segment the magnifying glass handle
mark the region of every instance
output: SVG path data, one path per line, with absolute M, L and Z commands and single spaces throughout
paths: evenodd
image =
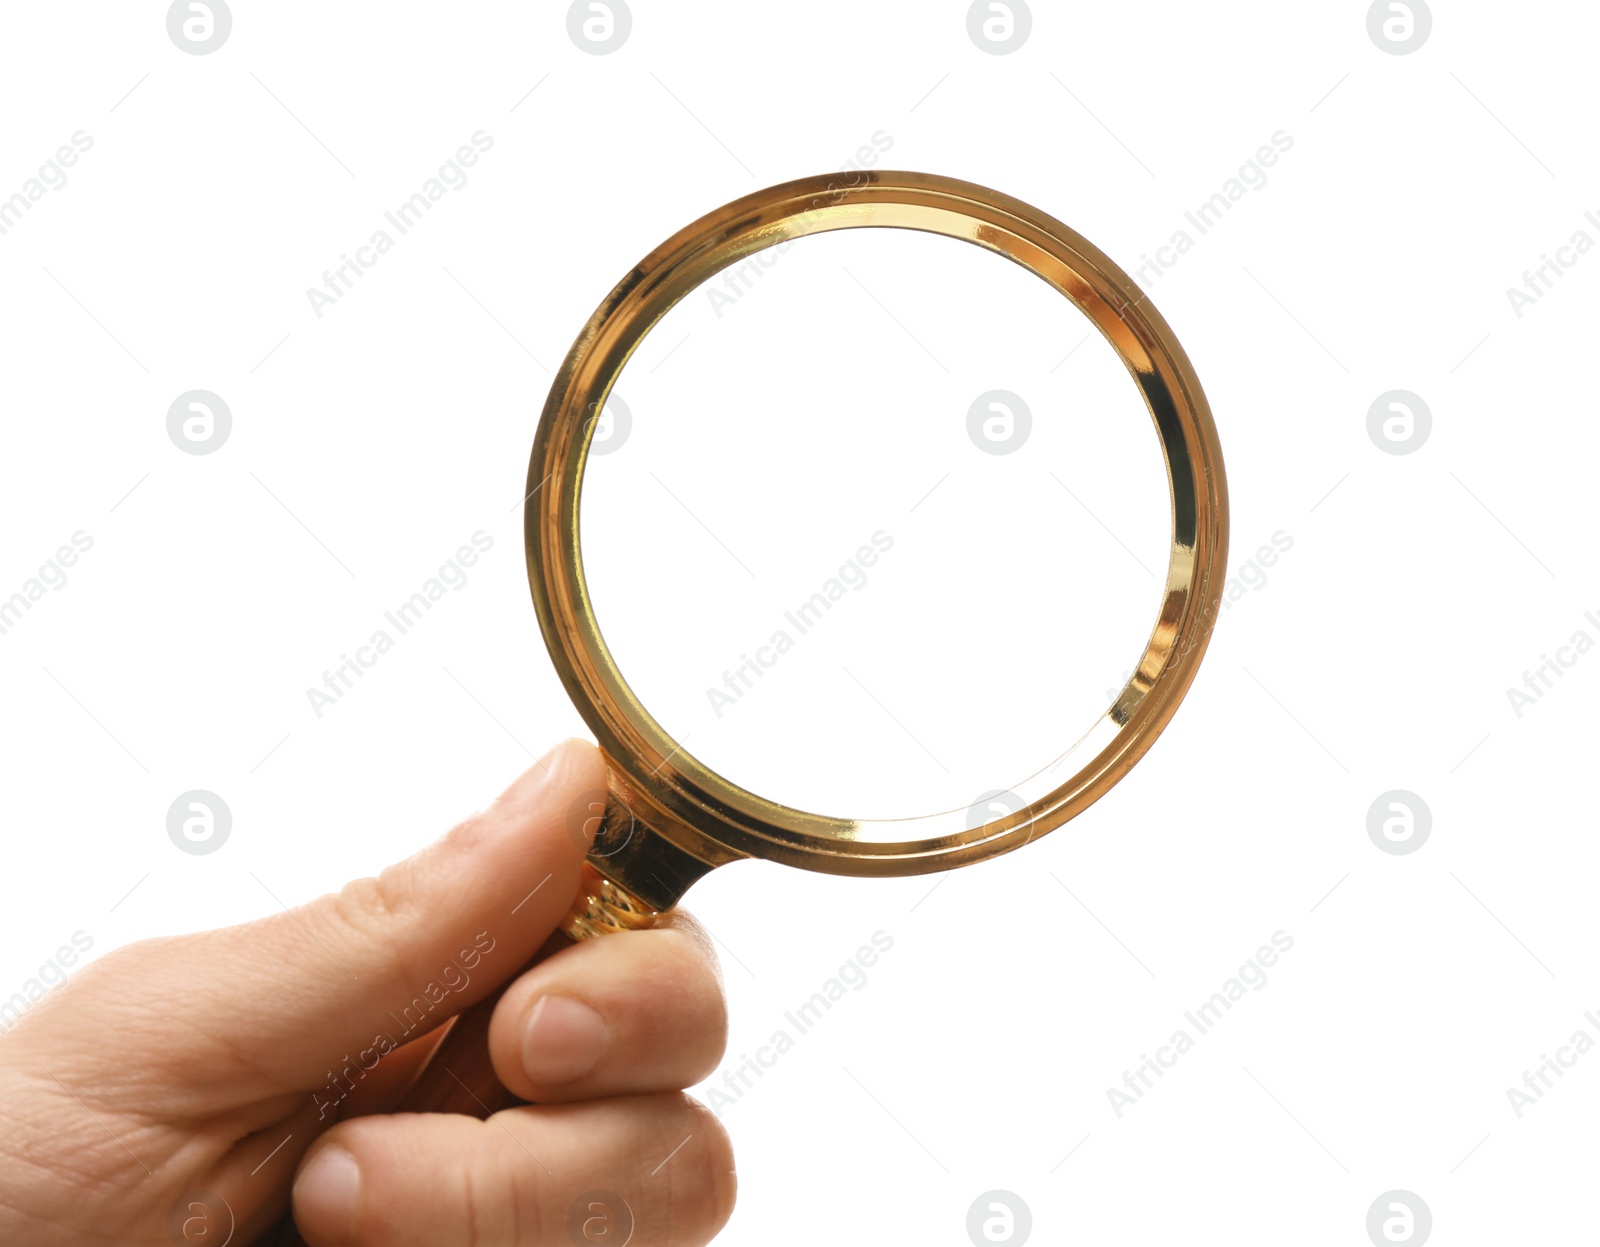
M 499 989 L 455 1017 L 394 1111 L 462 1114 L 483 1119 L 504 1108 L 524 1103 L 504 1087 L 493 1070 L 487 1039 L 492 1014 L 507 987 L 529 969 L 580 940 L 601 935 L 650 928 L 660 915 L 586 863 L 582 883 L 562 926 L 552 933 L 533 958 Z M 286 1213 L 271 1235 L 262 1240 L 264 1247 L 306 1247 L 293 1222 L 292 1213 Z

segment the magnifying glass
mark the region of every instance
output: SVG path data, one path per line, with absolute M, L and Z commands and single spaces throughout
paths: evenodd
M 709 870 L 753 858 L 842 876 L 897 876 L 949 870 L 1017 849 L 1084 811 L 1129 772 L 1172 718 L 1197 672 L 1219 611 L 1228 539 L 1227 492 L 1218 435 L 1198 378 L 1170 328 L 1138 287 L 1098 249 L 1062 223 L 1024 202 L 975 184 L 926 173 L 861 171 L 784 182 L 729 203 L 674 234 L 628 273 L 586 323 L 553 381 L 533 446 L 527 484 L 525 535 L 529 581 L 542 635 L 563 685 L 604 752 L 609 785 L 581 888 L 563 929 L 539 955 L 572 940 L 648 927 Z M 718 274 L 798 238 L 860 228 L 911 230 L 971 243 L 1014 262 L 1078 308 L 1125 366 L 1155 426 L 1170 499 L 1170 543 L 1156 617 L 1130 674 L 1086 732 L 1065 729 L 1047 764 L 1007 790 L 1012 800 L 974 816 L 969 805 L 909 818 L 868 819 L 822 815 L 769 800 L 719 775 L 650 713 L 619 668 L 596 617 L 580 545 L 580 500 L 586 464 L 615 382 L 650 330 L 677 304 Z M 460 1015 L 401 1105 L 402 1110 L 461 1112 L 483 1117 L 514 1101 L 493 1076 L 485 1040 L 494 997 Z

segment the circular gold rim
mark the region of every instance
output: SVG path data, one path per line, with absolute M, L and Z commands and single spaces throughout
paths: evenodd
M 650 802 L 660 834 L 707 862 L 748 855 L 838 874 L 889 875 L 944 869 L 1015 848 L 1069 820 L 1103 795 L 1139 760 L 1169 721 L 1194 678 L 1216 619 L 1228 538 L 1227 495 L 1220 443 L 1200 383 L 1174 334 L 1136 285 L 1098 249 L 1059 221 L 1010 196 L 970 183 L 927 173 L 876 171 L 806 178 L 761 190 L 721 207 L 675 234 L 637 265 L 602 302 L 571 348 L 552 385 L 533 444 L 524 527 L 530 585 L 545 644 L 569 695 L 623 779 Z M 1012 789 L 1025 803 L 1005 817 L 968 829 L 965 809 L 896 820 L 856 820 L 817 815 L 773 803 L 727 781 L 686 752 L 647 712 L 617 668 L 595 618 L 583 573 L 579 534 L 581 483 L 596 415 L 639 342 L 672 306 L 722 269 L 764 248 L 810 234 L 855 227 L 910 228 L 962 239 L 1005 256 L 1039 276 L 1084 312 L 1120 355 L 1147 401 L 1167 465 L 1173 524 L 1167 584 L 1158 618 L 1133 677 L 1104 716 L 1049 767 Z M 1053 775 L 1069 760 L 1082 760 L 1070 778 L 1052 788 Z

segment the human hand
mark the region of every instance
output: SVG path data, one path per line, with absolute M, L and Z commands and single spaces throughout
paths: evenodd
M 677 913 L 656 929 L 588 940 L 555 953 L 515 980 L 495 1007 L 488 1042 L 497 1077 L 527 1105 L 476 1118 L 390 1112 L 438 1040 L 438 1023 L 490 994 L 533 956 L 563 917 L 578 886 L 585 848 L 568 830 L 568 812 L 585 794 L 604 790 L 603 762 L 593 746 L 570 740 L 540 760 L 491 805 L 412 858 L 301 907 L 229 929 L 133 943 L 86 966 L 0 1038 L 0 1241 L 18 1246 L 220 1244 L 255 1243 L 289 1206 L 311 1247 L 426 1247 L 449 1242 L 500 1247 L 569 1247 L 569 1225 L 617 1213 L 578 1202 L 600 1191 L 625 1199 L 640 1243 L 704 1244 L 729 1218 L 735 1190 L 730 1144 L 716 1117 L 682 1092 L 717 1064 L 726 1038 L 725 999 L 711 944 L 689 917 Z

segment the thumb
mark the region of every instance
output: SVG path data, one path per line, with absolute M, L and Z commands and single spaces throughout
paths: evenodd
M 304 905 L 245 925 L 155 944 L 152 953 L 184 976 L 185 1022 L 223 1040 L 214 1046 L 233 1059 L 190 1067 L 195 1093 L 241 1094 L 241 1080 L 255 1095 L 314 1088 L 351 1061 L 363 1068 L 491 993 L 529 961 L 570 907 L 605 793 L 604 762 L 595 746 L 571 739 L 555 747 L 491 804 L 409 859 Z M 193 1057 L 193 1034 L 182 1045 Z

